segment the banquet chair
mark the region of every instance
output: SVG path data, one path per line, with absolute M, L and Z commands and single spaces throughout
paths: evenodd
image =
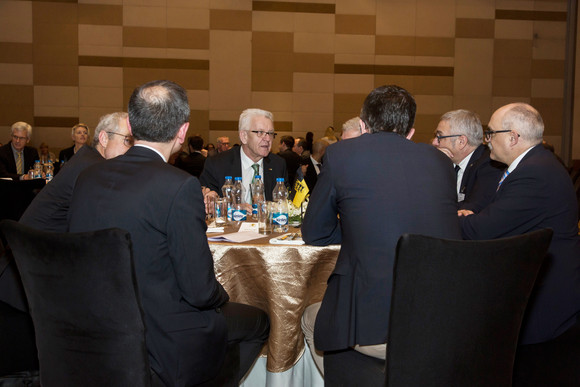
M 394 269 L 393 290 L 387 344 L 386 362 L 349 350 L 332 353 L 324 358 L 325 386 L 383 386 L 396 387 L 421 386 L 511 386 L 514 360 L 519 332 L 526 306 L 552 236 L 552 230 L 545 229 L 514 237 L 485 241 L 444 240 L 425 236 L 405 234 L 399 239 Z M 343 364 L 350 364 L 347 370 Z
M 11 249 L 24 285 L 35 330 L 40 368 L 40 378 L 42 387 L 63 386 L 163 386 L 161 380 L 150 368 L 145 340 L 145 330 L 141 305 L 134 270 L 130 234 L 124 230 L 110 229 L 81 233 L 52 233 L 35 230 L 11 220 L 5 220 L 0 223 L 0 228 Z

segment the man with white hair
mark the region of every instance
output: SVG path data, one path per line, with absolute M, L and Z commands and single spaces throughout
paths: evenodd
M 436 130 L 432 144 L 450 158 L 454 163 L 456 174 L 456 183 L 459 208 L 472 210 L 477 212 L 486 206 L 491 200 L 496 191 L 497 184 L 506 166 L 498 161 L 490 160 L 490 151 L 483 143 L 483 129 L 479 118 L 476 113 L 461 109 L 445 113 L 441 118 Z
M 361 130 L 360 119 L 359 117 L 354 117 L 344 122 L 342 126 L 342 130 L 341 139 L 343 140 L 357 137 L 363 134 Z
M 254 175 L 261 175 L 263 179 L 266 200 L 272 201 L 272 192 L 276 183 L 276 178 L 283 177 L 287 182 L 288 176 L 284 159 L 270 152 L 273 141 L 275 137 L 273 116 L 271 112 L 260 109 L 246 109 L 241 114 L 239 120 L 239 137 L 242 145 L 228 150 L 206 160 L 203 171 L 200 177 L 200 181 L 204 190 L 204 195 L 221 196 L 221 188 L 225 181 L 225 176 L 242 177 L 242 183 L 245 188 L 244 203 L 251 203 L 251 193 L 249 188 Z
M 35 160 L 39 160 L 38 152 L 35 148 L 25 145 L 30 141 L 32 133 L 32 129 L 31 125 L 25 122 L 20 121 L 13 124 L 11 128 L 11 142 L 5 145 L 0 147 L 0 170 L 3 177 L 9 177 L 15 180 L 29 180 L 28 172 L 34 165 Z
M 499 108 L 492 116 L 485 134 L 491 150 L 490 158 L 502 162 L 508 166 L 497 185 L 497 190 L 490 204 L 476 215 L 466 210 L 460 210 L 460 223 L 464 239 L 492 239 L 518 235 L 549 227 L 554 233 L 542 268 L 537 278 L 524 317 L 520 333 L 514 375 L 514 385 L 576 385 L 580 379 L 580 372 L 576 361 L 580 355 L 577 349 L 574 356 L 571 348 L 580 348 L 580 238 L 578 234 L 577 201 L 571 180 L 566 170 L 553 154 L 542 146 L 544 123 L 538 111 L 528 104 L 514 103 Z M 537 375 L 556 378 L 545 384 L 535 384 Z M 565 365 L 571 361 L 576 363 L 571 367 Z

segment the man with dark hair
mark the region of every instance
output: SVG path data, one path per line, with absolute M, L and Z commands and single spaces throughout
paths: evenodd
M 304 179 L 311 193 L 313 191 L 322 168 L 322 160 L 325 153 L 326 149 L 330 144 L 324 139 L 318 139 L 313 142 L 312 148 L 312 152 L 309 157 L 307 157 L 304 163 L 306 167 L 306 171 L 304 173 Z
M 303 318 L 303 326 L 307 335 L 314 325 L 314 340 L 317 350 L 338 352 L 324 354 L 325 362 L 331 357 L 342 359 L 342 355 L 354 349 L 368 355 L 385 359 L 396 243 L 403 233 L 414 233 L 443 238 L 460 238 L 454 185 L 455 177 L 451 161 L 430 145 L 413 143 L 410 139 L 414 132 L 413 128 L 416 106 L 413 97 L 405 90 L 397 86 L 382 86 L 372 91 L 364 101 L 360 120 L 361 129 L 371 133 L 334 144 L 326 149 L 324 163 L 305 215 L 302 232 L 305 242 L 314 245 L 342 244 L 335 268 L 328 281 L 327 289 L 314 324 L 317 304 L 308 307 Z M 349 372 L 350 366 L 345 363 L 344 372 Z M 359 385 L 369 385 L 364 380 Z
M 199 177 L 203 169 L 206 158 L 202 153 L 204 141 L 202 137 L 196 135 L 188 138 L 188 142 L 189 154 L 183 156 L 176 159 L 175 166 L 189 173 L 194 176 Z
M 288 175 L 288 183 L 292 192 L 294 188 L 294 184 L 297 170 L 300 166 L 301 160 L 300 156 L 292 150 L 295 140 L 292 136 L 282 136 L 279 147 L 280 151 L 278 154 L 280 156 L 285 160 L 286 164 L 286 168 Z
M 185 172 L 166 163 L 170 156 L 181 147 L 186 138 L 190 111 L 186 90 L 171 81 L 153 81 L 136 88 L 129 101 L 129 126 L 136 143 L 126 154 L 90 167 L 79 176 L 74 192 L 70 210 L 70 232 L 92 231 L 112 227 L 122 228 L 130 232 L 133 246 L 136 276 L 143 306 L 145 323 L 147 327 L 146 338 L 151 367 L 167 386 L 190 386 L 216 379 L 215 385 L 236 385 L 253 363 L 268 335 L 269 325 L 266 314 L 255 307 L 228 302 L 228 295 L 215 277 L 212 258 L 207 241 L 204 205 L 199 181 Z

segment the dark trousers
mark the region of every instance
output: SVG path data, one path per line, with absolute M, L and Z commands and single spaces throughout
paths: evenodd
M 238 386 L 240 381 L 249 370 L 260 353 L 263 345 L 268 339 L 270 326 L 268 317 L 265 312 L 258 308 L 240 303 L 229 302 L 221 306 L 221 311 L 226 319 L 228 330 L 228 342 L 225 360 L 223 365 L 217 377 L 201 385 L 204 386 Z
M 338 351 L 324 351 L 324 378 L 325 386 L 334 387 L 382 387 L 385 383 L 385 360 L 367 356 L 350 348 Z
M 23 371 L 39 370 L 39 366 L 35 338 L 33 323 L 29 314 L 18 310 L 5 303 L 0 300 L 0 376 L 11 374 Z

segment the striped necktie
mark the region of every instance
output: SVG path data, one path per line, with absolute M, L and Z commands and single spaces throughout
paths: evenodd
M 252 184 L 254 181 L 256 176 L 259 175 L 259 164 L 256 163 L 252 165 L 252 167 L 254 170 L 254 174 L 252 180 Z
M 16 166 L 17 174 L 21 175 L 24 174 L 23 167 L 22 152 L 17 152 Z
M 496 191 L 499 190 L 499 189 L 501 185 L 505 179 L 510 173 L 507 169 L 506 169 L 499 182 Z

